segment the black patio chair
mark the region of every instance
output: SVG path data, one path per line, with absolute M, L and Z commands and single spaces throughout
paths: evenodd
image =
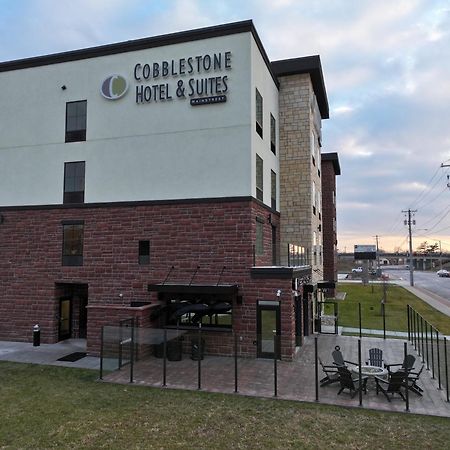
M 416 359 L 414 355 L 408 354 L 404 359 L 402 363 L 390 364 L 385 364 L 385 368 L 389 371 L 387 372 L 393 372 L 392 368 L 399 367 L 399 370 L 405 371 L 410 371 L 413 369 L 414 365 Z
M 320 386 L 322 387 L 339 381 L 339 377 L 338 368 L 337 366 L 329 365 L 324 365 L 321 359 L 319 357 L 319 362 L 325 375 L 325 377 L 320 380 Z
M 383 353 L 381 349 L 377 348 L 373 348 L 369 350 L 369 360 L 365 363 L 372 366 L 381 367 L 383 367 Z
M 343 366 L 338 366 L 339 380 L 341 387 L 337 394 L 338 396 L 342 393 L 344 389 L 349 389 L 352 399 L 360 390 L 367 394 L 367 381 L 368 377 L 366 376 L 362 377 L 361 384 L 360 386 L 359 381 L 359 377 L 352 377 L 352 374 L 348 368 Z
M 357 366 L 358 364 L 344 359 L 339 346 L 335 346 L 335 350 L 332 352 L 333 364 L 338 367 L 346 367 L 347 364 L 349 364 Z
M 398 371 L 389 373 L 388 381 L 375 376 L 374 377 L 376 385 L 376 395 L 381 391 L 390 403 L 392 397 L 397 394 L 406 402 L 405 396 L 403 395 L 402 388 L 406 388 L 406 384 L 405 382 L 406 376 L 406 372 L 402 371 Z
M 411 372 L 413 371 L 408 372 L 407 380 L 408 382 L 408 389 L 416 394 L 420 396 L 422 396 L 423 390 L 417 383 L 424 368 L 423 364 L 421 368 L 418 372 Z

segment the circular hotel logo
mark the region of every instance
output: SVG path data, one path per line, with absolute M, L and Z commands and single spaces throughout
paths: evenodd
M 117 75 L 112 75 L 108 77 L 102 82 L 101 89 L 101 94 L 106 98 L 111 100 L 115 100 L 120 98 L 126 94 L 128 87 L 128 82 L 123 76 L 115 74 Z

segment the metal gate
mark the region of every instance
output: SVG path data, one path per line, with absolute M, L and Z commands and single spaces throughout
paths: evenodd
M 317 305 L 316 318 L 316 331 L 323 334 L 338 334 L 338 302 L 328 301 L 319 301 L 315 304 Z

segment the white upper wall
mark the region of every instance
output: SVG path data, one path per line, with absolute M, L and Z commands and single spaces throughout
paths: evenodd
M 0 206 L 62 204 L 63 194 L 64 162 L 86 160 L 85 203 L 104 202 L 242 196 L 255 196 L 255 153 L 264 159 L 264 202 L 270 206 L 270 168 L 278 174 L 278 159 L 270 150 L 270 112 L 278 120 L 278 92 L 250 32 L 236 34 L 118 54 L 0 73 Z M 196 72 L 138 81 L 134 78 L 134 66 L 172 61 L 195 56 L 221 54 L 223 59 L 226 52 L 231 52 L 229 68 L 225 68 L 222 60 L 222 69 Z M 220 77 L 223 91 L 225 75 L 227 102 L 197 106 L 190 105 L 189 97 L 178 99 L 176 92 L 179 81 L 189 93 L 189 79 Z M 66 102 L 87 100 L 87 137 L 85 142 L 65 143 L 65 118 Z M 125 96 L 116 100 L 107 100 L 100 93 L 100 85 L 109 75 L 120 74 L 128 80 L 129 88 Z M 141 85 L 168 84 L 169 99 L 136 104 L 136 87 Z M 264 140 L 255 133 L 255 86 L 259 89 L 264 99 Z
M 252 66 L 251 77 L 251 115 L 252 119 L 251 128 L 251 134 L 252 152 L 251 156 L 252 174 L 252 195 L 256 198 L 256 153 L 263 159 L 263 198 L 265 204 L 271 205 L 271 169 L 277 174 L 277 210 L 279 210 L 279 134 L 278 130 L 279 118 L 279 108 L 278 89 L 267 67 L 255 41 L 252 38 L 251 45 Z M 263 99 L 263 129 L 262 138 L 256 131 L 256 90 L 257 88 Z M 271 113 L 276 121 L 276 155 L 271 151 L 271 141 L 270 118 Z

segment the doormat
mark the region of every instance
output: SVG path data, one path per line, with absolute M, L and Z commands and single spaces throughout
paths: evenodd
M 63 361 L 74 362 L 79 360 L 85 357 L 86 356 L 86 352 L 76 352 L 65 356 L 58 359 L 58 361 Z

